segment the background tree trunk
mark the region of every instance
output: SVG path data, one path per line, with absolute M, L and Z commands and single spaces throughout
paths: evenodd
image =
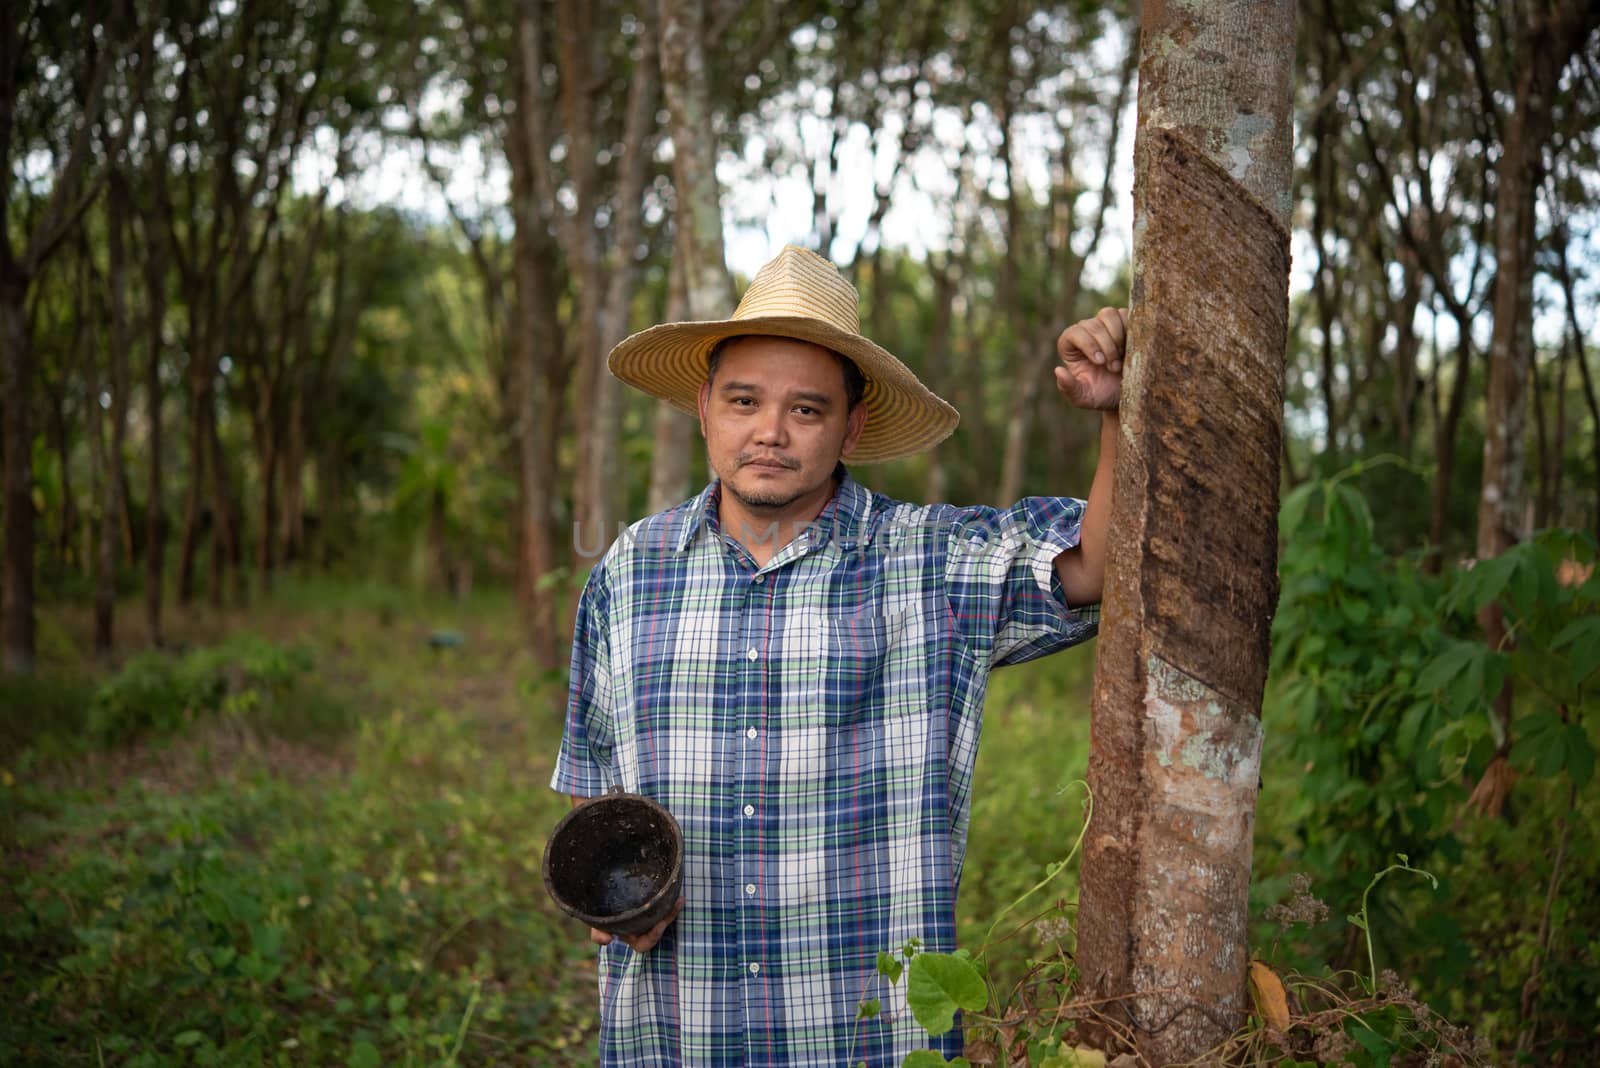
M 3 647 L 4 671 L 16 673 L 32 673 L 35 648 L 34 611 L 34 522 L 32 447 L 32 392 L 34 360 L 24 306 L 28 278 L 8 269 L 0 280 L 0 357 L 3 361 L 4 529 L 5 538 L 3 588 L 0 592 L 0 643 Z
M 147 469 L 144 608 L 148 644 L 157 647 L 163 645 L 162 618 L 166 532 L 164 499 L 162 392 L 160 373 L 164 344 L 164 325 L 166 309 L 167 255 L 164 196 L 164 175 L 155 175 L 157 205 L 153 213 L 145 216 L 145 293 L 148 321 L 148 349 L 144 381 L 146 419 Z
M 1572 56 L 1577 54 L 1600 20 L 1600 8 L 1576 1 L 1550 6 L 1538 1 L 1519 5 L 1517 19 L 1521 34 L 1514 111 L 1504 126 L 1506 131 L 1495 209 L 1496 272 L 1490 350 L 1482 485 L 1478 516 L 1477 555 L 1481 560 L 1499 555 L 1518 541 L 1524 524 L 1526 385 L 1533 358 L 1532 325 L 1532 280 L 1535 272 L 1536 196 L 1544 174 L 1544 151 L 1554 123 L 1558 78 Z M 1501 634 L 1497 622 L 1484 619 L 1492 645 Z
M 125 441 L 130 387 L 128 352 L 130 341 L 127 310 L 127 260 L 125 252 L 125 224 L 128 214 L 126 189 L 119 177 L 112 177 L 106 222 L 107 228 L 110 327 L 108 340 L 110 409 L 110 440 L 103 459 L 103 503 L 97 571 L 95 645 L 97 653 L 108 656 L 114 647 L 114 622 L 117 567 L 125 505 L 122 455 Z
M 715 170 L 717 147 L 706 64 L 706 13 L 704 0 L 660 0 L 662 93 L 669 109 L 669 129 L 673 145 L 673 179 L 676 196 L 675 268 L 684 271 L 684 318 L 692 320 L 708 320 L 730 316 L 736 304 L 732 278 L 726 266 L 722 226 L 720 191 Z M 669 429 L 668 447 L 678 447 L 670 435 L 671 417 L 662 417 Z
M 1493 325 L 1489 353 L 1482 480 L 1479 502 L 1476 549 L 1478 559 L 1487 560 L 1504 552 L 1522 538 L 1526 525 L 1525 499 L 1527 384 L 1534 359 L 1532 280 L 1535 272 L 1536 197 L 1545 172 L 1545 144 L 1553 130 L 1558 77 L 1600 20 L 1600 10 L 1587 3 L 1572 2 L 1550 6 L 1539 0 L 1518 5 L 1518 71 L 1513 112 L 1503 126 L 1506 132 L 1498 176 L 1495 216 L 1496 270 L 1493 301 Z M 1477 615 L 1488 646 L 1499 650 L 1509 639 L 1499 603 L 1489 603 Z M 1508 747 L 1512 715 L 1512 683 L 1508 677 L 1494 703 Z
M 514 298 L 510 336 L 512 367 L 507 380 L 514 395 L 509 406 L 517 459 L 519 496 L 518 548 L 518 593 L 531 651 L 541 667 L 558 667 L 559 649 L 553 591 L 538 580 L 555 569 L 555 547 L 552 535 L 552 503 L 557 490 L 555 449 L 551 448 L 563 342 L 554 306 L 556 298 L 550 269 L 556 246 L 549 232 L 549 181 L 540 168 L 549 148 L 540 84 L 544 61 L 544 29 L 535 0 L 523 0 L 518 7 L 516 66 L 517 107 L 508 138 L 507 154 L 512 170 L 515 229 L 513 241 Z
M 650 478 L 647 499 L 647 512 L 654 513 L 667 509 L 684 500 L 690 492 L 690 463 L 696 427 L 692 418 L 668 404 L 658 401 L 655 410 Z M 668 264 L 668 293 L 666 307 L 666 321 L 675 322 L 687 320 L 686 269 L 687 256 L 681 252 L 675 234 L 675 251 Z
M 1246 1014 L 1247 903 L 1261 743 L 1260 711 L 1276 595 L 1277 507 L 1287 309 L 1294 6 L 1262 0 L 1239 0 L 1200 7 L 1144 5 L 1135 176 L 1134 263 L 1130 326 L 1088 775 L 1096 804 L 1085 850 L 1078 934 L 1085 997 L 1125 999 L 1108 1010 L 1120 1023 L 1132 1020 L 1142 1052 L 1156 1065 L 1199 1057 L 1237 1028 Z

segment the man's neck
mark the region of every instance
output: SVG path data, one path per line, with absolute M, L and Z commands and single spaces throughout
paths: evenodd
M 817 494 L 778 508 L 747 505 L 729 492 L 725 485 L 720 486 L 718 516 L 721 531 L 737 540 L 751 556 L 758 567 L 764 566 L 784 547 L 800 535 L 821 515 L 838 491 L 840 480 L 836 477 Z

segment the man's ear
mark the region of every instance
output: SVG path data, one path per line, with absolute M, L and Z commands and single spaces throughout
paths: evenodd
M 700 386 L 697 405 L 700 430 L 703 439 L 706 435 L 706 416 L 710 393 L 710 382 L 705 382 Z
M 848 457 L 856 446 L 865 428 L 867 421 L 867 406 L 863 401 L 851 409 L 847 417 L 847 429 L 841 452 L 842 457 Z

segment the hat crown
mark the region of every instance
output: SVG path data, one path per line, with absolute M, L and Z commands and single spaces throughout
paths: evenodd
M 823 320 L 839 330 L 860 335 L 859 302 L 857 291 L 839 272 L 832 262 L 806 249 L 790 245 L 758 271 L 732 317 L 734 321 L 766 317 L 803 317 Z

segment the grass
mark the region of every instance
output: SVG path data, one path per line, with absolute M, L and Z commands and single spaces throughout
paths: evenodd
M 0 794 L 0 845 L 10 877 L 0 897 L 0 996 L 11 1009 L 0 1035 L 0 1063 L 166 1065 L 591 1063 L 594 1022 L 593 963 L 584 935 L 550 907 L 538 874 L 544 834 L 565 807 L 546 787 L 559 726 L 560 700 L 516 648 L 509 601 L 490 595 L 459 603 L 404 598 L 379 590 L 287 587 L 243 613 L 205 613 L 174 621 L 172 638 L 187 649 L 164 658 L 166 677 L 183 679 L 220 660 L 221 699 L 187 708 L 181 721 L 97 745 L 82 736 L 115 685 L 85 683 L 101 673 L 61 641 L 35 684 L 0 690 L 5 745 Z M 310 667 L 286 685 L 259 684 L 253 672 L 265 649 L 308 657 Z M 434 629 L 459 630 L 467 639 L 461 648 L 433 651 L 426 638 Z M 64 611 L 49 621 L 67 636 L 87 634 L 85 623 Z M 104 668 L 115 684 L 140 673 L 139 657 Z M 227 633 L 234 657 L 200 644 Z
M 592 953 L 582 931 L 550 906 L 538 874 L 545 836 L 566 807 L 546 786 L 560 735 L 564 677 L 536 671 L 517 643 L 514 604 L 492 591 L 461 602 L 406 595 L 386 587 L 284 582 L 245 611 L 194 610 L 168 623 L 173 653 L 94 664 L 85 653 L 90 620 L 83 608 L 51 607 L 41 617 L 41 673 L 33 680 L 0 682 L 0 846 L 8 876 L 0 895 L 0 998 L 8 1007 L 0 1034 L 0 1063 L 84 1065 L 404 1065 L 529 1063 L 578 1067 L 594 1062 L 596 1007 Z M 1081 820 L 1081 795 L 1061 790 L 1084 771 L 1093 646 L 994 675 L 976 783 L 959 919 L 963 942 L 976 947 L 996 915 L 1068 850 Z M 1029 932 L 990 951 L 996 975 L 1020 975 L 1038 944 Z M 143 645 L 135 604 L 118 616 L 129 648 Z M 442 629 L 465 636 L 460 648 L 432 649 L 427 637 Z M 1076 898 L 1069 872 L 1050 887 L 1050 900 Z M 175 692 L 182 707 L 151 710 L 147 695 Z

